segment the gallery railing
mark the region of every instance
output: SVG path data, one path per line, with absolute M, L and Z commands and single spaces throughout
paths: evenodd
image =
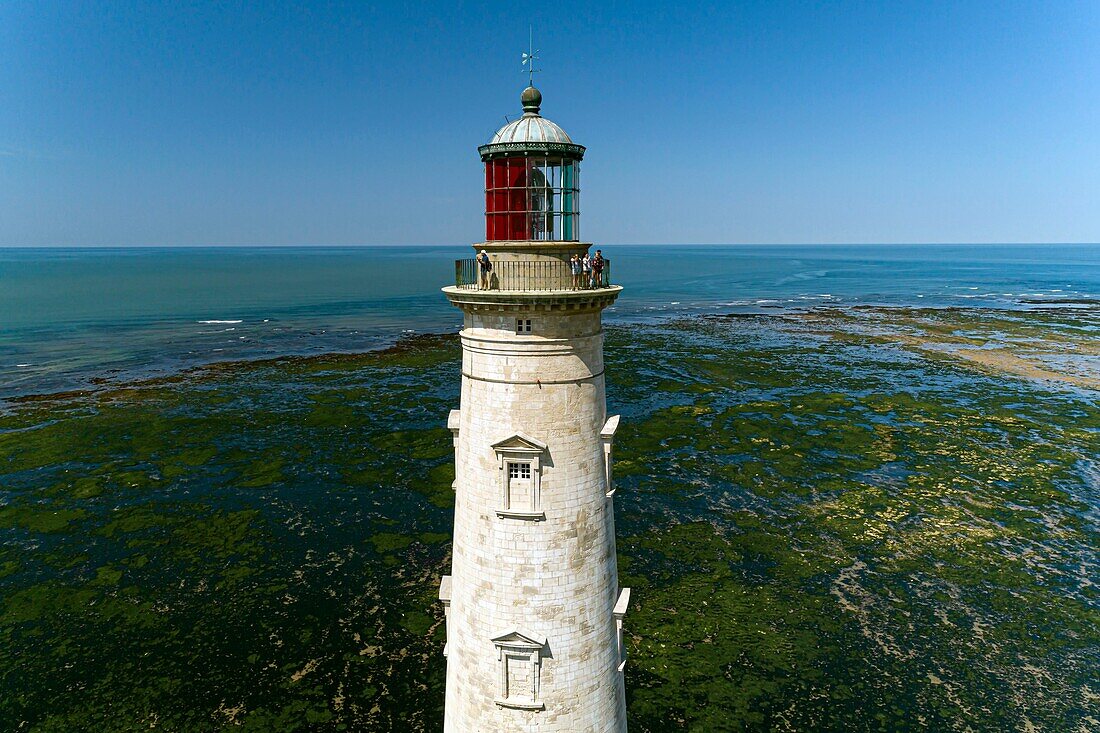
M 528 291 L 569 291 L 605 288 L 611 285 L 611 261 L 605 258 L 600 272 L 581 272 L 575 274 L 571 262 L 562 260 L 513 260 L 493 261 L 491 269 L 483 270 L 477 259 L 461 259 L 455 261 L 455 287 L 471 290 Z

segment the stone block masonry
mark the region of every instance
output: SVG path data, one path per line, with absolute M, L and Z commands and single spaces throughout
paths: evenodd
M 621 630 L 629 592 L 618 587 L 609 449 L 617 421 L 606 416 L 601 310 L 617 298 L 619 287 L 574 293 L 482 292 L 444 288 L 448 298 L 464 312 L 461 404 L 447 423 L 455 437 L 456 499 L 452 570 L 441 585 L 440 596 L 447 612 L 445 732 L 456 733 L 519 731 L 617 733 L 626 731 Z M 525 253 L 519 243 L 509 253 Z

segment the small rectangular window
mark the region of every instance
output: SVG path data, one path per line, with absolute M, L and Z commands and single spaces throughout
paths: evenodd
M 531 319 L 517 319 L 516 324 L 516 333 L 530 333 L 532 330 L 532 323 Z
M 505 654 L 506 684 L 503 695 L 504 699 L 513 699 L 534 701 L 533 688 L 533 667 L 530 654 Z
M 534 486 L 532 480 L 532 465 L 528 462 L 507 462 L 507 482 L 506 509 L 519 512 L 531 512 L 535 510 Z

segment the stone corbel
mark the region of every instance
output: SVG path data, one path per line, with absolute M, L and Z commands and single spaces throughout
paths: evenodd
M 608 418 L 600 434 L 600 437 L 604 452 L 606 489 L 606 496 L 610 498 L 614 496 L 615 490 L 612 479 L 612 448 L 614 437 L 619 425 L 621 415 L 615 415 Z
M 439 601 L 443 604 L 445 616 L 445 629 L 447 633 L 447 641 L 444 647 L 443 654 L 447 657 L 450 638 L 449 627 L 449 612 L 451 603 L 452 591 L 452 577 L 444 574 L 441 578 L 438 594 Z
M 627 655 L 624 641 L 623 622 L 629 603 L 631 591 L 631 588 L 622 588 L 616 603 L 613 609 L 613 616 L 615 620 L 616 628 L 616 634 L 619 656 L 619 662 L 618 669 L 621 673 L 625 668 Z
M 458 478 L 458 474 L 457 451 L 459 442 L 460 422 L 461 411 L 456 409 L 449 412 L 447 426 L 451 432 L 453 437 L 453 445 L 455 449 L 455 457 L 456 477 L 452 484 L 452 490 L 457 490 Z
M 457 409 L 449 411 L 447 426 L 453 436 L 453 444 L 457 449 L 460 429 L 460 421 L 461 411 Z

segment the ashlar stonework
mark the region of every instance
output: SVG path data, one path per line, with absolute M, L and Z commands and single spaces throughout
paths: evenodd
M 445 729 L 446 733 L 509 732 L 623 733 L 625 729 L 623 622 L 631 592 L 618 586 L 615 548 L 611 449 L 619 417 L 606 415 L 601 311 L 615 300 L 622 288 L 606 286 L 572 291 L 443 289 L 449 300 L 463 311 L 461 405 L 447 419 L 455 443 L 456 493 L 452 571 L 440 583 L 439 596 L 447 615 Z M 557 244 L 493 241 L 491 258 L 567 261 L 574 252 L 583 255 L 590 245 L 574 242 Z

